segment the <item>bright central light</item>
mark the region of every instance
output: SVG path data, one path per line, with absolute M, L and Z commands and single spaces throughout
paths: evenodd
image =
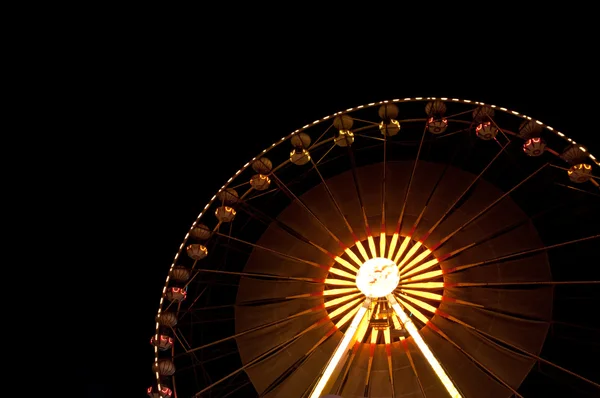
M 386 258 L 376 257 L 366 261 L 361 265 L 356 277 L 356 284 L 359 290 L 366 296 L 372 298 L 384 297 L 394 291 L 398 284 L 400 279 L 399 275 L 399 271 L 396 263 Z

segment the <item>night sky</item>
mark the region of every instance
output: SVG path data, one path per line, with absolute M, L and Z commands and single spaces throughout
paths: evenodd
M 154 320 L 167 271 L 183 237 L 204 205 L 232 174 L 251 158 L 277 139 L 313 120 L 349 107 L 386 99 L 420 96 L 457 97 L 504 106 L 539 119 L 564 132 L 600 157 L 597 102 L 589 93 L 598 92 L 599 82 L 584 54 L 571 53 L 569 65 L 506 50 L 501 58 L 464 49 L 462 55 L 446 59 L 424 50 L 409 58 L 400 57 L 396 62 L 382 62 L 375 48 L 372 54 L 347 53 L 349 60 L 336 59 L 333 49 L 327 54 L 316 56 L 297 48 L 297 56 L 276 56 L 262 52 L 238 57 L 224 49 L 204 52 L 199 60 L 163 45 L 156 53 L 147 50 L 120 55 L 122 62 L 110 63 L 107 74 L 99 78 L 94 89 L 103 100 L 96 119 L 87 121 L 96 138 L 86 151 L 78 152 L 78 160 L 88 165 L 88 177 L 71 199 L 80 203 L 82 220 L 92 233 L 85 238 L 87 253 L 79 257 L 82 267 L 92 270 L 82 295 L 85 307 L 83 320 L 73 326 L 80 350 L 76 350 L 75 380 L 83 381 L 86 397 L 144 396 L 144 391 L 153 381 L 152 369 L 153 353 L 149 340 L 154 331 Z M 360 66 L 352 61 L 353 57 L 361 60 Z

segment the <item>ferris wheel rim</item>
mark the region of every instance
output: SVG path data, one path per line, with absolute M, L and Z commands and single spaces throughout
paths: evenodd
M 449 102 L 458 102 L 471 105 L 490 106 L 495 109 L 500 111 L 525 120 L 535 122 L 543 128 L 562 138 L 571 144 L 578 144 L 564 134 L 548 125 L 538 120 L 503 107 L 499 107 L 475 101 L 455 99 L 455 98 L 417 97 L 413 98 L 396 99 L 384 101 L 374 102 L 334 113 L 317 120 L 298 129 L 283 137 L 261 152 L 247 163 L 234 174 L 227 181 L 208 202 L 192 224 L 185 236 L 175 255 L 166 278 L 162 293 L 158 311 L 156 316 L 157 320 L 155 327 L 154 339 L 160 338 L 159 324 L 158 320 L 163 310 L 165 293 L 170 279 L 170 273 L 176 265 L 179 258 L 190 238 L 190 233 L 194 227 L 196 227 L 208 210 L 215 203 L 218 194 L 228 189 L 235 178 L 252 165 L 252 162 L 267 154 L 273 149 L 300 133 L 315 125 L 330 121 L 336 116 L 345 114 L 356 110 L 369 108 L 391 103 L 416 102 L 432 101 L 437 99 Z M 155 346 L 154 364 L 157 365 L 159 360 L 158 350 Z M 596 165 L 600 164 L 592 154 L 586 151 L 588 156 Z M 334 137 L 318 142 L 319 146 L 334 140 Z M 278 166 L 278 168 L 291 161 L 288 158 Z M 160 377 L 157 371 L 156 376 L 159 388 L 160 388 Z

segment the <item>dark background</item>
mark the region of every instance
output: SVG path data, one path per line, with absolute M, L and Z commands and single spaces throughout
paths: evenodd
M 86 165 L 86 179 L 77 178 L 77 188 L 65 201 L 79 215 L 87 230 L 78 266 L 89 271 L 81 298 L 81 321 L 71 326 L 75 337 L 74 380 L 82 386 L 85 397 L 144 396 L 144 390 L 153 383 L 153 350 L 148 341 L 154 331 L 154 320 L 166 274 L 182 239 L 204 205 L 232 174 L 262 149 L 306 123 L 349 107 L 386 99 L 421 96 L 456 97 L 504 106 L 544 121 L 590 149 L 599 158 L 598 106 L 599 80 L 589 43 L 564 40 L 561 31 L 552 35 L 533 29 L 515 45 L 499 39 L 476 41 L 476 34 L 466 36 L 460 46 L 407 37 L 391 42 L 375 36 L 365 46 L 338 47 L 334 41 L 308 45 L 301 36 L 280 46 L 271 35 L 261 37 L 240 35 L 235 42 L 200 37 L 197 42 L 181 42 L 171 36 L 132 34 L 91 62 L 96 63 L 90 83 L 80 88 L 93 98 L 84 130 L 92 132 L 94 139 L 77 142 L 83 150 L 73 152 L 64 170 L 75 177 L 79 165 Z

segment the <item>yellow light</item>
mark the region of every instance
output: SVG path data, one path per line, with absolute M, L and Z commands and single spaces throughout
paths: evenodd
M 370 343 L 372 344 L 376 344 L 378 336 L 378 334 L 379 330 L 374 328 L 372 330 Z
M 372 257 L 377 257 L 377 255 L 374 240 L 372 236 L 370 234 L 368 237 L 368 242 Z
M 335 325 L 337 329 L 341 329 L 345 324 L 349 322 L 352 317 L 356 314 L 360 307 L 358 306 L 357 306 L 352 309 L 338 321 Z
M 434 278 L 439 276 L 443 274 L 443 271 L 440 269 L 432 271 L 429 272 L 414 276 L 414 277 L 406 279 L 406 281 L 414 281 L 428 279 Z
M 409 251 L 399 264 L 398 264 L 398 260 L 402 251 L 403 250 L 399 251 L 398 255 L 396 256 L 395 261 L 398 265 L 399 267 L 400 267 L 410 259 L 419 248 L 422 244 L 422 243 L 418 241 L 415 244 Z M 411 239 L 409 238 L 407 237 L 407 239 Z
M 423 297 L 429 299 L 440 301 L 442 300 L 442 295 L 434 293 L 408 289 L 401 289 L 401 291 L 410 294 L 417 296 Z
M 350 302 L 349 302 L 333 311 L 329 314 L 329 319 L 333 319 L 347 311 L 351 308 L 358 305 L 359 301 L 363 300 L 360 297 L 356 299 Z
M 402 271 L 405 272 L 411 269 L 412 268 L 425 258 L 431 254 L 431 251 L 427 249 L 425 251 L 420 254 L 403 269 Z
M 402 327 L 398 319 L 398 317 L 395 313 L 392 317 L 392 321 L 396 330 L 401 330 L 402 328 Z
M 405 273 L 401 273 L 403 277 L 407 277 L 427 269 L 432 266 L 438 263 L 438 260 L 439 259 L 435 258 L 417 267 L 409 272 Z
M 424 315 L 424 314 L 414 307 L 402 299 L 399 298 L 399 301 L 418 319 L 425 324 L 430 320 Z
M 323 291 L 323 295 L 326 296 L 343 294 L 350 293 L 355 293 L 359 291 L 357 288 L 342 288 L 338 289 L 328 289 Z
M 384 337 L 385 344 L 391 344 L 391 337 L 389 328 L 383 329 Z
M 364 261 L 368 261 L 369 259 L 369 257 L 364 247 L 360 241 L 357 241 L 356 244 L 357 247 L 364 259 Z
M 340 304 L 349 300 L 354 299 L 360 295 L 362 295 L 362 293 L 358 293 L 348 296 L 344 296 L 329 300 L 324 304 L 324 307 L 327 308 L 335 305 Z
M 405 237 L 402 243 L 394 260 L 394 263 L 395 261 L 398 265 L 398 261 L 406 249 L 407 246 L 411 239 L 409 236 Z
M 346 277 L 352 279 L 356 278 L 354 277 L 356 276 L 345 271 L 332 267 L 329 269 L 329 273 L 335 274 L 339 276 Z
M 345 251 L 352 260 L 359 266 L 363 263 L 362 262 L 350 248 L 347 248 Z
M 351 281 L 339 279 L 326 278 L 328 279 L 325 279 L 325 284 L 336 285 L 346 285 L 351 286 L 355 285 L 355 283 Z
M 393 258 L 393 254 L 398 240 L 398 233 L 394 233 L 392 237 L 392 239 L 390 243 L 390 246 L 387 258 L 391 259 Z
M 320 397 L 322 392 L 334 371 L 337 367 L 343 355 L 347 353 L 350 342 L 353 340 L 359 325 L 367 312 L 367 311 L 370 306 L 370 299 L 367 298 L 364 302 L 362 306 L 358 307 L 356 314 L 344 336 L 336 348 L 325 369 L 320 376 L 318 381 L 310 395 L 309 398 L 316 398 Z
M 403 295 L 402 298 L 408 300 L 412 302 L 423 309 L 432 313 L 435 314 L 436 308 L 425 302 L 419 299 L 411 297 L 407 295 Z
M 375 257 L 362 264 L 356 277 L 356 285 L 363 294 L 368 297 L 383 297 L 394 291 L 398 285 L 399 279 L 398 269 L 395 263 L 386 258 Z
M 380 234 L 380 252 L 382 257 L 386 256 L 385 255 L 386 249 L 386 236 L 385 232 L 382 231 Z
M 407 330 L 413 339 L 448 392 L 452 398 L 462 398 L 462 395 L 458 391 L 444 370 L 420 335 L 415 325 L 402 309 L 394 296 L 391 294 L 387 296 L 388 301 L 400 319 L 404 324 Z
M 358 272 L 358 269 L 355 267 L 350 263 L 344 259 L 343 259 L 338 256 L 336 256 L 335 259 L 335 261 L 339 263 L 341 265 L 351 270 L 356 273 Z
M 420 283 L 411 283 L 403 284 L 402 283 L 401 288 L 412 288 L 431 289 L 440 289 L 444 287 L 444 283 L 442 282 L 422 282 Z

